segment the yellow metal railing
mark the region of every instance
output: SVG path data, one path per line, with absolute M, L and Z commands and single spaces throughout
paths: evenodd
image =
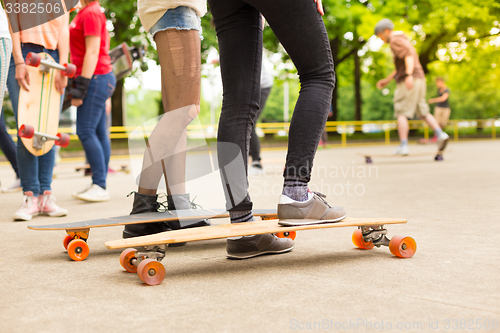
M 397 130 L 397 121 L 380 120 L 382 121 L 330 121 L 326 123 L 325 130 L 328 132 L 338 132 L 341 136 L 341 146 L 347 146 L 347 142 L 348 136 L 356 131 L 363 131 L 364 126 L 365 131 L 372 130 L 368 133 L 384 132 L 384 141 L 386 145 L 390 144 L 390 137 L 391 131 Z M 458 120 L 450 120 L 446 129 L 448 132 L 452 131 L 453 141 L 459 141 L 459 128 L 476 128 L 491 129 L 491 139 L 496 139 L 496 128 L 500 126 L 500 120 L 490 119 L 462 119 Z M 217 125 L 188 125 L 188 135 L 204 137 L 214 137 L 217 129 Z M 269 134 L 288 133 L 290 123 L 260 123 L 256 126 L 261 129 L 263 133 Z M 137 130 L 137 126 L 113 126 L 110 130 L 110 139 L 130 139 L 132 132 Z M 430 130 L 428 126 L 424 121 L 418 120 L 409 120 L 410 129 L 419 129 L 423 130 L 424 138 L 429 139 Z M 60 131 L 64 133 L 70 133 L 71 140 L 78 140 L 78 136 L 72 133 L 72 128 L 61 128 Z M 141 128 L 146 135 L 152 132 L 154 126 Z M 139 132 L 131 136 L 139 138 L 145 135 Z M 14 137 L 17 132 L 15 129 L 7 131 Z

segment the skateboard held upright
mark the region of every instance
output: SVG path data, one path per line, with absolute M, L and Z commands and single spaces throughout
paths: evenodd
M 71 64 L 61 65 L 55 62 L 53 58 L 47 53 L 29 53 L 26 59 L 27 68 L 30 79 L 30 91 L 20 90 L 19 98 L 18 115 L 19 135 L 24 145 L 33 155 L 38 156 L 44 155 L 52 148 L 54 144 L 65 147 L 69 144 L 70 139 L 68 134 L 58 133 L 59 120 L 61 101 L 61 95 L 57 92 L 55 84 L 55 78 L 56 70 L 60 70 L 62 74 L 69 77 L 73 77 L 76 72 L 76 67 Z

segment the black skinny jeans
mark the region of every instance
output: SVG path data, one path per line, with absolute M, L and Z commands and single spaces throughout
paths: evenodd
M 317 147 L 326 122 L 331 103 L 332 92 L 335 84 L 333 64 L 327 33 L 316 3 L 312 0 L 291 1 L 287 0 L 208 0 L 216 28 L 219 44 L 220 62 L 223 85 L 223 100 L 218 132 L 218 158 L 227 198 L 227 209 L 236 211 L 252 209 L 252 205 L 247 191 L 248 183 L 246 175 L 249 144 L 251 131 L 259 109 L 260 91 L 260 79 L 262 56 L 262 14 L 289 55 L 298 70 L 301 88 L 292 118 L 289 133 L 288 151 L 284 173 L 284 177 L 298 177 L 309 182 Z M 226 166 L 239 164 L 239 171 L 234 166 L 231 171 Z M 238 164 L 234 162 L 241 155 L 243 162 Z M 234 149 L 226 149 L 230 145 Z

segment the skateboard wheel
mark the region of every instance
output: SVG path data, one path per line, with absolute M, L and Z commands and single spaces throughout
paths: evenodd
M 410 237 L 398 236 L 394 236 L 390 241 L 389 246 L 390 252 L 395 256 L 403 258 L 409 258 L 413 256 L 416 251 L 416 243 L 414 239 Z
M 83 240 L 81 239 L 75 239 L 70 242 L 69 241 L 68 249 L 67 247 L 68 254 L 72 260 L 77 261 L 81 261 L 87 258 L 87 257 L 89 253 L 89 247 L 87 243 Z
M 437 154 L 439 155 L 436 155 L 434 159 L 436 160 L 434 161 L 443 161 L 444 159 L 443 160 L 443 155 L 441 154 Z
M 33 127 L 29 125 L 26 125 L 22 124 L 19 130 L 19 136 L 21 137 L 30 139 L 31 138 L 34 136 L 34 127 Z
M 67 69 L 64 71 L 62 71 L 62 74 L 70 78 L 74 77 L 76 73 L 76 66 L 73 64 L 64 64 L 64 67 Z
M 296 231 L 289 231 L 285 232 L 281 232 L 274 234 L 279 238 L 289 238 L 293 240 L 296 238 Z
M 361 249 L 372 249 L 374 246 L 372 242 L 366 242 L 363 237 L 361 229 L 356 229 L 352 236 L 352 241 L 355 246 Z
M 68 246 L 69 244 L 73 239 L 74 238 L 69 235 L 68 235 L 64 238 L 63 243 L 63 245 L 66 250 L 68 249 Z
M 372 160 L 371 157 L 367 157 L 366 156 L 365 161 L 367 164 L 372 164 Z
M 120 263 L 123 268 L 127 271 L 131 273 L 136 273 L 137 271 L 137 266 L 133 265 L 132 263 L 132 259 L 136 259 L 135 252 L 136 254 L 136 249 L 132 248 L 128 248 L 121 253 L 120 258 Z
M 26 64 L 30 66 L 37 67 L 40 65 L 41 61 L 41 57 L 38 53 L 29 52 L 26 58 Z
M 64 133 L 58 133 L 57 136 L 60 139 L 57 141 L 55 141 L 55 144 L 62 147 L 67 147 L 70 141 L 70 137 L 68 134 Z
M 147 284 L 152 286 L 157 285 L 161 283 L 165 277 L 165 269 L 163 265 L 159 262 L 155 260 L 151 259 L 145 259 L 138 265 L 137 272 L 140 279 Z

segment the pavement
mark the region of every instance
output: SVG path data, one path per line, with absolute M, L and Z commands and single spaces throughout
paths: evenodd
M 390 217 L 407 219 L 409 223 L 388 226 L 388 236 L 401 235 L 413 237 L 417 243 L 417 252 L 411 260 L 393 257 L 388 248 L 359 250 L 352 245 L 351 236 L 355 228 L 335 228 L 297 232 L 295 249 L 288 254 L 268 256 L 239 261 L 225 259 L 225 240 L 193 242 L 178 248 L 169 248 L 165 259 L 166 277 L 162 284 L 153 287 L 143 284 L 136 274 L 126 273 L 119 264 L 120 251 L 106 249 L 103 242 L 121 238 L 122 227 L 92 229 L 89 237 L 90 255 L 84 262 L 70 261 L 62 245 L 64 231 L 32 231 L 26 226 L 78 221 L 129 214 L 133 199 L 126 194 L 136 189 L 133 173 L 114 173 L 107 178 L 112 200 L 105 203 L 85 203 L 72 198 L 71 193 L 90 185 L 90 178 L 73 170 L 84 161 L 64 160 L 56 167 L 53 191 L 60 206 L 69 210 L 69 216 L 61 218 L 37 217 L 28 222 L 12 222 L 12 216 L 22 202 L 22 193 L 0 194 L 0 332 L 273 332 L 296 331 L 381 332 L 500 332 L 500 271 L 498 226 L 500 221 L 500 141 L 452 142 L 443 162 L 433 161 L 434 146 L 411 145 L 410 152 L 431 154 L 405 157 L 373 158 L 374 163 L 368 166 L 357 153 L 391 154 L 396 146 L 369 146 L 318 150 L 310 189 L 323 192 L 331 204 L 345 207 L 349 217 Z M 250 177 L 250 190 L 256 208 L 275 208 L 282 185 L 282 172 L 286 154 L 284 148 L 263 151 L 264 175 Z M 223 196 L 214 174 L 189 181 L 187 187 L 198 204 L 206 208 L 223 208 Z M 5 186 L 13 180 L 13 171 L 3 162 L 0 166 L 0 179 Z M 141 164 L 140 157 L 112 159 L 111 165 L 116 167 L 123 163 Z M 213 223 L 224 223 L 228 220 L 217 220 Z

